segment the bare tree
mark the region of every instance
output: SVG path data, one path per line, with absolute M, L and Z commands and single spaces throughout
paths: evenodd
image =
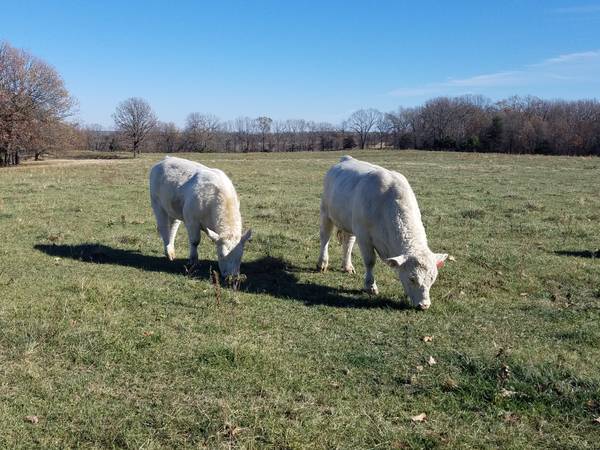
M 22 50 L 13 47 L 6 43 L 0 43 L 0 166 L 19 163 L 24 153 L 39 145 L 44 134 L 54 134 L 51 128 L 62 124 L 64 119 L 70 115 L 75 103 L 65 87 L 62 79 L 53 68 L 41 60 Z
M 248 117 L 238 117 L 234 122 L 234 132 L 243 152 L 250 152 L 253 148 L 253 137 L 255 133 L 256 129 L 256 121 Z
M 180 132 L 176 125 L 172 122 L 165 123 L 163 122 L 158 122 L 153 138 L 155 150 L 159 152 L 172 153 L 178 151 L 180 147 Z
M 91 123 L 93 124 L 88 124 L 83 127 L 82 131 L 84 138 L 84 146 L 87 150 L 94 151 L 108 151 L 112 135 L 114 132 L 109 130 L 105 130 L 103 125 Z
M 387 120 L 390 125 L 389 133 L 391 134 L 392 146 L 396 148 L 406 148 L 411 146 L 416 147 L 415 138 L 415 125 L 411 119 L 415 115 L 413 109 L 400 107 L 397 112 L 386 113 Z
M 287 130 L 285 121 L 277 120 L 273 122 L 273 134 L 274 146 L 276 151 L 286 151 L 287 144 L 286 137 L 286 132 Z
M 132 97 L 121 102 L 117 107 L 115 112 L 112 117 L 118 130 L 123 133 L 131 146 L 134 158 L 139 154 L 141 145 L 156 125 L 157 119 L 148 102 L 142 98 L 136 97 Z
M 392 130 L 394 126 L 390 117 L 389 114 L 380 114 L 375 126 L 379 136 L 379 146 L 382 150 L 384 141 L 389 134 Z
M 306 150 L 306 136 L 308 133 L 308 124 L 305 120 L 301 119 L 291 119 L 286 121 L 286 125 L 285 126 L 287 131 L 289 146 L 289 151 L 301 151 Z
M 261 135 L 261 151 L 264 152 L 265 150 L 265 142 L 267 134 L 270 133 L 273 121 L 270 117 L 262 116 L 256 119 L 257 127 Z
M 331 150 L 334 148 L 335 142 L 335 136 L 336 132 L 335 127 L 331 124 L 327 122 L 320 122 L 314 124 L 313 134 L 316 136 L 318 141 L 317 146 L 320 151 Z
M 364 149 L 368 143 L 369 134 L 380 118 L 382 114 L 378 110 L 371 108 L 369 109 L 362 109 L 355 112 L 350 116 L 347 122 L 348 127 L 354 131 L 358 135 L 360 148 Z
M 219 134 L 218 134 L 220 142 L 220 147 L 223 151 L 228 152 L 233 151 L 233 152 L 237 151 L 237 137 L 235 131 L 234 126 L 232 121 L 226 121 L 221 123 L 220 128 Z
M 220 126 L 220 119 L 212 114 L 203 114 L 196 112 L 189 114 L 186 119 L 186 125 L 184 131 L 186 142 L 186 149 L 192 151 L 199 151 L 203 152 L 208 150 L 211 145 Z

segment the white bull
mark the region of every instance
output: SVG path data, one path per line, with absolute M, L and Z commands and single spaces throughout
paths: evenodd
M 413 305 L 425 310 L 431 306 L 429 291 L 448 255 L 434 253 L 429 249 L 416 198 L 406 178 L 401 174 L 345 155 L 339 162 L 330 168 L 325 177 L 320 213 L 320 229 L 321 251 L 317 268 L 324 272 L 328 265 L 328 246 L 334 226 L 338 228 L 343 248 L 342 271 L 355 272 L 351 260 L 352 247 L 357 240 L 366 268 L 364 289 L 371 294 L 377 294 L 378 290 L 373 273 L 377 253 L 381 259 L 394 269 Z
M 185 223 L 188 235 L 190 248 L 189 259 L 192 264 L 198 260 L 197 247 L 200 242 L 200 233 L 202 229 L 215 244 L 220 272 L 223 276 L 238 275 L 245 243 L 251 236 L 251 229 L 242 236 L 242 224 L 237 193 L 231 181 L 224 172 L 181 158 L 168 157 L 151 167 L 149 179 L 151 202 L 157 222 L 157 226 L 164 243 L 165 254 L 171 260 L 175 259 L 174 241 L 181 220 Z

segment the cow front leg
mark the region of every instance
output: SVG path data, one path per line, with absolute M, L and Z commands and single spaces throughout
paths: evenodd
M 193 221 L 186 221 L 185 223 L 188 235 L 189 243 L 189 261 L 190 265 L 195 265 L 198 260 L 198 255 L 197 248 L 200 243 L 200 230 L 201 232 L 200 224 Z
M 361 252 L 365 267 L 364 291 L 372 295 L 378 294 L 378 290 L 373 273 L 373 269 L 376 261 L 376 257 L 375 250 L 371 242 L 364 240 L 359 240 L 358 244 Z
M 328 251 L 328 247 L 331 236 L 333 229 L 333 224 L 329 218 L 324 214 L 322 212 L 320 219 L 320 254 L 317 265 L 317 270 L 324 272 L 327 270 L 329 258 Z

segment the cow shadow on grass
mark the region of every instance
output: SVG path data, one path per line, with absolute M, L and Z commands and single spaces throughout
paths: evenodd
M 316 271 L 294 266 L 279 258 L 266 256 L 255 260 L 243 262 L 240 271 L 247 276 L 239 291 L 257 294 L 267 294 L 278 298 L 299 301 L 308 306 L 322 305 L 346 308 L 377 308 L 401 310 L 410 308 L 407 303 L 381 296 L 371 297 L 356 289 L 339 288 L 302 281 L 296 274 Z M 93 243 L 85 243 L 73 245 L 61 244 L 37 244 L 33 248 L 54 257 L 69 258 L 87 263 L 116 265 L 135 268 L 147 271 L 168 273 L 200 279 L 209 280 L 211 271 L 218 269 L 217 260 L 199 260 L 192 270 L 187 264 L 187 260 L 181 259 L 169 261 L 163 256 L 148 255 L 134 250 L 126 250 Z
M 565 256 L 579 257 L 584 258 L 600 258 L 600 250 L 593 251 L 585 250 L 559 250 L 554 252 L 556 255 Z

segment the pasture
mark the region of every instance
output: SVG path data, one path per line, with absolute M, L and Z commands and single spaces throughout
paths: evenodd
M 240 196 L 244 229 L 253 228 L 253 241 L 247 245 L 241 270 L 248 278 L 238 291 L 213 285 L 208 274 L 217 267 L 214 246 L 203 234 L 199 250 L 200 264 L 191 272 L 186 266 L 188 249 L 185 228 L 180 227 L 174 263 L 165 259 L 148 198 L 147 169 L 163 156 L 149 153 L 137 159 L 34 163 L 0 171 L 0 448 L 230 448 L 598 448 L 600 436 L 600 338 L 600 159 L 404 151 L 351 151 L 351 155 L 402 172 L 411 183 L 419 202 L 432 251 L 452 254 L 431 291 L 432 308 L 424 313 L 410 308 L 391 270 L 378 260 L 375 272 L 381 294 L 376 299 L 360 292 L 364 270 L 358 249 L 353 250 L 357 275 L 340 273 L 340 246 L 331 241 L 329 273 L 314 270 L 319 251 L 318 209 L 323 174 L 343 153 L 245 154 L 188 154 L 183 156 L 222 169 L 232 178 Z M 423 421 L 411 419 L 425 412 Z

